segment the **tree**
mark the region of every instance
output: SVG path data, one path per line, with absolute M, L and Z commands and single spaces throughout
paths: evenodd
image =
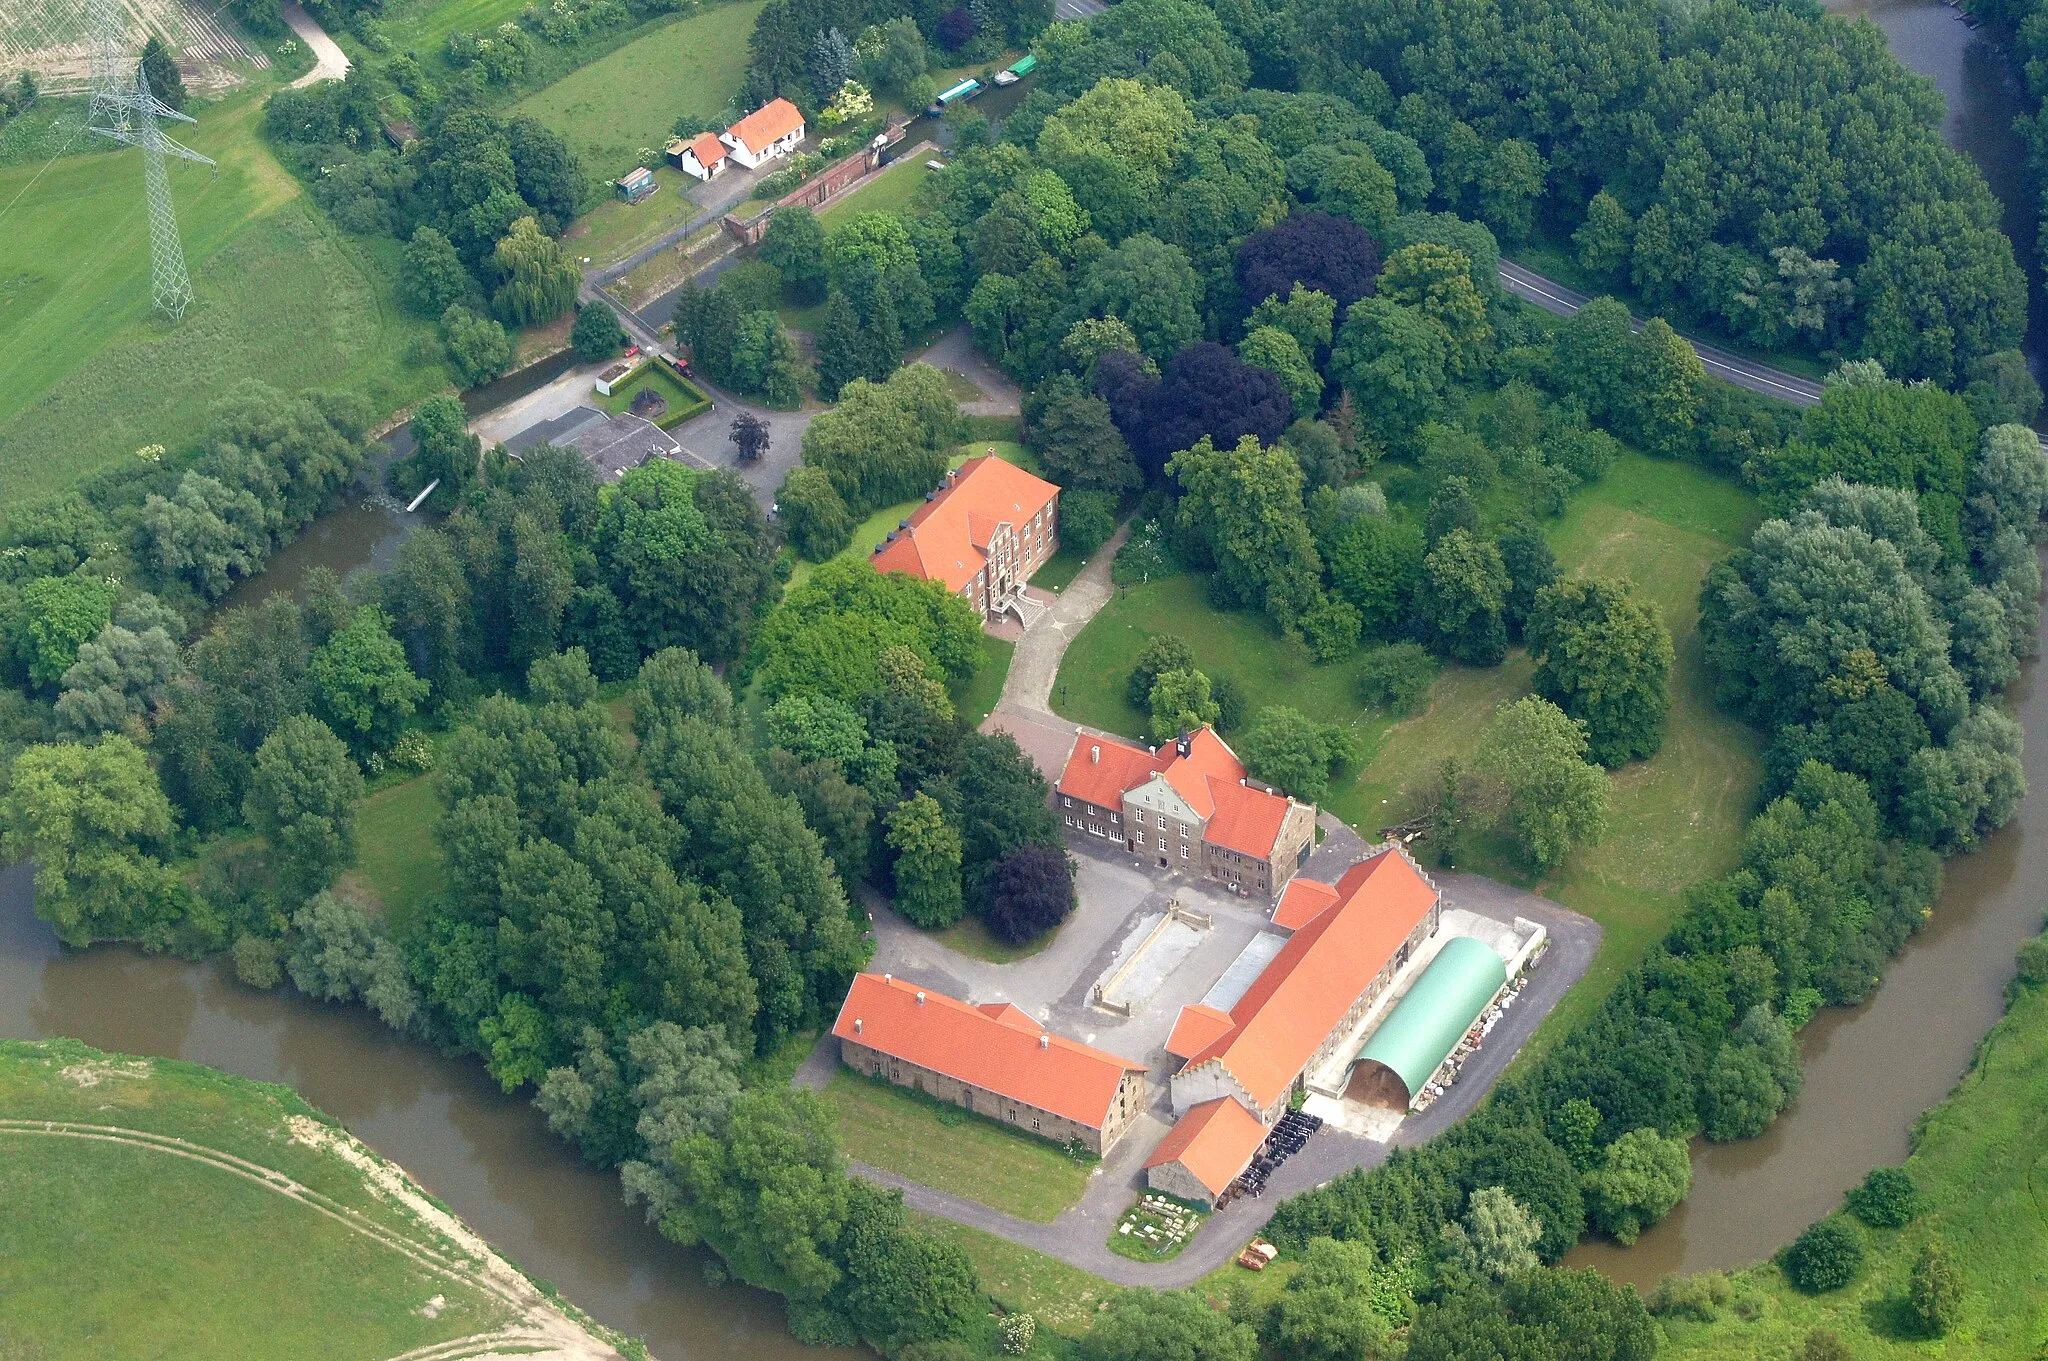
M 1158 383 L 1145 382 L 1124 392 L 1121 398 L 1104 393 L 1119 427 L 1149 474 L 1158 475 L 1172 454 L 1191 448 L 1206 436 L 1219 449 L 1229 449 L 1250 434 L 1263 445 L 1272 445 L 1294 420 L 1292 401 L 1276 374 L 1246 364 L 1227 346 L 1203 341 L 1184 349 L 1165 365 Z M 1097 366 L 1098 392 L 1105 372 L 1125 356 L 1110 354 Z
M 1613 1284 L 1594 1269 L 1566 1270 L 1537 1268 L 1497 1287 L 1458 1291 L 1420 1310 L 1409 1334 L 1408 1361 L 1464 1361 L 1477 1356 L 1506 1361 L 1651 1361 L 1659 1342 L 1658 1330 L 1633 1287 Z
M 1603 189 L 1588 202 L 1585 220 L 1572 236 L 1581 268 L 1598 279 L 1610 283 L 1622 283 L 1629 260 L 1633 223 L 1626 210 L 1614 196 Z
M 503 326 L 495 319 L 479 315 L 458 303 L 452 303 L 441 313 L 439 325 L 441 337 L 454 373 L 464 387 L 475 387 L 497 377 L 511 364 L 512 346 Z
M 777 496 L 776 509 L 779 522 L 798 553 L 812 562 L 823 562 L 837 555 L 851 540 L 853 521 L 829 474 L 821 468 L 798 465 L 787 474 Z
M 1909 1174 L 1900 1168 L 1877 1168 L 1868 1173 L 1864 1181 L 1849 1191 L 1847 1201 L 1850 1210 L 1864 1223 L 1873 1228 L 1887 1229 L 1904 1227 L 1920 1214 L 1921 1198 Z
M 1183 250 L 1147 234 L 1134 235 L 1096 260 L 1081 276 L 1075 299 L 1087 314 L 1118 318 L 1128 324 L 1143 353 L 1161 364 L 1202 337 L 1199 307 L 1202 296 L 1201 282 Z
M 777 210 L 770 219 L 760 247 L 760 258 L 778 271 L 792 302 L 802 306 L 811 306 L 825 300 L 828 278 L 826 239 L 822 225 L 809 208 L 794 206 Z
M 1260 326 L 1250 330 L 1237 347 L 1238 356 L 1246 363 L 1273 373 L 1289 393 L 1295 415 L 1301 418 L 1311 417 L 1319 410 L 1324 386 L 1323 378 L 1292 333 L 1273 326 Z
M 1212 1308 L 1194 1291 L 1167 1291 L 1132 1290 L 1116 1294 L 1079 1347 L 1085 1361 L 1257 1361 L 1259 1340 L 1251 1328 Z
M 1691 1167 L 1684 1138 L 1665 1138 L 1657 1130 L 1645 1128 L 1626 1133 L 1606 1148 L 1601 1165 L 1586 1177 L 1589 1213 L 1594 1225 L 1625 1245 L 1632 1243 L 1642 1230 L 1660 1220 L 1683 1199 L 1691 1180 Z
M 1528 859 L 1541 869 L 1554 868 L 1572 848 L 1595 843 L 1605 836 L 1611 785 L 1606 773 L 1585 761 L 1587 742 L 1584 727 L 1545 699 L 1532 696 L 1501 706 L 1484 734 L 1477 767 L 1501 788 L 1501 820 Z
M 1394 637 L 1408 629 L 1425 569 L 1425 536 L 1413 525 L 1379 517 L 1359 517 L 1342 526 L 1329 540 L 1319 545 L 1327 563 L 1333 591 L 1359 610 L 1364 635 L 1377 638 Z
M 1650 451 L 1675 456 L 1688 449 L 1696 420 L 1706 400 L 1706 368 L 1690 344 L 1661 318 L 1652 318 L 1635 337 L 1629 370 L 1633 388 L 1622 432 Z
M 12 642 L 14 654 L 26 670 L 31 683 L 40 689 L 53 689 L 77 660 L 80 648 L 99 635 L 112 618 L 119 587 L 99 577 L 76 575 L 39 577 L 21 588 L 13 613 Z
M 886 844 L 897 853 L 893 866 L 898 910 L 914 924 L 934 930 L 954 923 L 963 911 L 961 876 L 962 847 L 960 833 L 948 822 L 940 805 L 922 790 L 893 809 L 886 818 Z
M 1500 532 L 1497 541 L 1509 583 L 1502 614 L 1510 636 L 1518 639 L 1523 638 L 1539 592 L 1557 581 L 1560 574 L 1546 536 L 1531 520 L 1519 519 Z
M 1440 411 L 1448 385 L 1453 356 L 1451 336 L 1441 323 L 1415 309 L 1378 297 L 1363 299 L 1351 308 L 1332 349 L 1331 368 L 1388 443 L 1399 446 Z
M 1058 531 L 1061 548 L 1083 558 L 1089 557 L 1113 536 L 1117 528 L 1116 513 L 1117 501 L 1112 493 L 1101 491 L 1068 491 L 1061 498 L 1058 520 Z
M 508 234 L 498 241 L 492 257 L 492 273 L 500 281 L 493 295 L 493 308 L 508 325 L 525 326 L 550 320 L 573 306 L 582 277 L 559 243 L 542 232 L 536 218 L 522 217 L 512 223 Z
M 147 82 L 150 92 L 161 102 L 174 110 L 182 110 L 188 98 L 177 65 L 161 38 L 152 32 L 146 41 L 139 62 L 140 72 Z
M 1473 1190 L 1463 1221 L 1445 1225 L 1443 1235 L 1447 1251 L 1477 1277 L 1497 1282 L 1512 1279 L 1538 1267 L 1539 1259 L 1534 1247 L 1542 1234 L 1542 1225 L 1502 1187 L 1490 1186 Z
M 1530 652 L 1539 660 L 1531 688 L 1586 726 L 1591 758 L 1611 768 L 1655 753 L 1660 747 L 1670 703 L 1667 682 L 1674 655 L 1671 638 L 1653 605 L 1638 598 L 1627 581 L 1607 578 L 1570 578 L 1539 590 L 1526 632 Z
M 2031 425 L 2044 404 L 2042 390 L 2033 377 L 2024 354 L 2016 350 L 2005 350 L 1971 359 L 1966 369 L 1967 385 L 1962 395 L 1979 424 L 1987 429 L 2004 424 Z
M 1398 1287 L 1386 1280 L 1371 1242 L 1320 1237 L 1311 1240 L 1301 1260 L 1301 1267 L 1259 1321 L 1261 1339 L 1273 1353 L 1306 1361 L 1348 1361 L 1383 1354 L 1392 1327 L 1406 1321 L 1408 1301 Z
M 174 824 L 171 809 L 143 751 L 123 735 L 110 735 L 95 746 L 64 744 L 27 747 L 14 758 L 6 791 L 0 795 L 0 844 L 10 861 L 35 862 L 35 911 L 67 945 L 81 948 L 95 940 L 136 936 L 156 929 L 175 914 L 179 879 L 160 859 L 169 849 Z
M 570 343 L 583 360 L 593 363 L 613 357 L 625 346 L 628 338 L 616 315 L 606 303 L 594 299 L 577 307 L 575 321 L 570 334 Z
M 362 775 L 346 746 L 317 718 L 302 714 L 285 720 L 258 748 L 242 813 L 250 825 L 270 843 L 274 857 L 272 867 L 289 901 L 303 901 L 328 886 L 355 858 L 355 805 L 362 792 Z
M 1240 298 L 1249 309 L 1276 295 L 1290 295 L 1298 285 L 1332 298 L 1338 311 L 1345 311 L 1361 298 L 1372 296 L 1380 270 L 1379 245 L 1368 232 L 1346 219 L 1326 212 L 1303 211 L 1292 213 L 1273 226 L 1251 234 L 1239 245 L 1234 263 Z
M 1459 251 L 1427 240 L 1403 248 L 1388 256 L 1378 282 L 1377 296 L 1414 309 L 1443 326 L 1451 341 L 1450 368 L 1464 377 L 1476 377 L 1481 370 L 1493 333 L 1487 318 L 1486 299 L 1472 281 L 1470 257 Z
M 1450 658 L 1473 666 L 1495 666 L 1505 657 L 1507 644 L 1504 611 L 1510 582 L 1497 545 L 1462 527 L 1448 532 L 1425 556 L 1416 597 L 1416 609 L 1436 649 Z
M 733 337 L 727 380 L 735 389 L 777 408 L 794 409 L 801 400 L 798 372 L 798 356 L 795 345 L 775 312 L 766 310 L 745 312 Z
M 355 750 L 364 756 L 388 750 L 397 737 L 400 726 L 426 696 L 429 686 L 411 672 L 403 648 L 390 632 L 388 620 L 376 606 L 362 606 L 347 625 L 312 654 L 306 671 L 315 707 Z
M 1937 1236 L 1929 1238 L 1921 1247 L 1910 1276 L 1907 1300 L 1909 1309 L 1924 1334 L 1934 1337 L 1946 1336 L 1961 1320 L 1964 1292 L 1963 1279 L 1945 1240 Z
M 916 580 L 902 574 L 879 575 L 866 562 L 835 562 L 826 564 L 789 592 L 760 628 L 760 648 L 765 660 L 756 673 L 762 696 L 771 702 L 791 690 L 808 689 L 856 703 L 886 687 L 892 654 L 902 653 L 918 668 L 920 685 L 929 687 L 949 718 L 952 710 L 945 700 L 944 679 L 971 675 L 981 654 L 981 618 L 967 603 L 938 583 Z
M 1126 684 L 1126 701 L 1132 708 L 1141 709 L 1148 707 L 1154 684 L 1165 672 L 1194 669 L 1196 664 L 1192 651 L 1183 640 L 1170 633 L 1162 633 L 1152 637 L 1140 652 Z
M 1217 564 L 1216 585 L 1230 600 L 1260 608 L 1284 630 L 1298 630 L 1305 615 L 1319 602 L 1321 566 L 1306 519 L 1300 467 L 1283 448 L 1263 446 L 1256 436 L 1246 434 L 1230 449 L 1219 449 L 1207 436 L 1173 458 L 1166 467 L 1183 489 L 1180 524 L 1207 545 Z
M 1198 669 L 1185 668 L 1161 672 L 1157 675 L 1148 697 L 1151 719 L 1150 730 L 1155 741 L 1163 743 L 1216 721 L 1220 713 L 1219 706 L 1213 701 L 1210 679 Z
M 1239 744 L 1247 769 L 1259 779 L 1284 790 L 1305 802 L 1320 803 L 1327 792 L 1332 767 L 1349 756 L 1350 743 L 1341 728 L 1318 724 L 1296 709 L 1274 705 L 1261 710 Z
M 1837 1216 L 1829 1216 L 1810 1225 L 1781 1255 L 1781 1264 L 1794 1285 L 1805 1293 L 1816 1294 L 1837 1290 L 1851 1283 L 1860 1272 L 1866 1254 L 1862 1238 L 1852 1223 Z
M 749 412 L 741 411 L 735 417 L 729 428 L 730 437 L 735 447 L 737 462 L 743 465 L 757 464 L 769 450 L 771 442 L 771 430 L 766 420 Z
M 1100 398 L 1086 393 L 1059 393 L 1044 399 L 1035 393 L 1030 403 L 1027 436 L 1038 453 L 1047 474 L 1068 490 L 1099 491 L 1118 494 L 1139 489 L 1144 479 L 1113 419 L 1109 405 Z
M 1404 642 L 1373 647 L 1366 652 L 1358 671 L 1358 693 L 1363 702 L 1396 717 L 1409 715 L 1428 692 L 1442 668 L 1418 643 Z
M 124 611 L 120 614 L 136 629 L 110 622 L 94 641 L 81 645 L 77 660 L 64 674 L 55 713 L 66 728 L 81 736 L 139 728 L 170 697 L 172 683 L 183 670 L 183 660 L 174 633 L 158 621 L 141 628 L 142 621 Z
M 906 1347 L 964 1334 L 985 1315 L 985 1305 L 973 1264 L 961 1248 L 945 1237 L 910 1226 L 900 1190 L 886 1190 L 850 1181 L 847 1223 L 837 1251 L 846 1275 L 833 1302 L 847 1317 L 860 1337 L 891 1354 L 903 1355 Z
M 1337 303 L 1330 295 L 1297 283 L 1284 297 L 1276 293 L 1253 306 L 1245 324 L 1247 333 L 1261 327 L 1275 327 L 1292 336 L 1303 354 L 1311 360 L 1332 342 Z
M 1019 846 L 992 864 L 984 877 L 982 917 L 992 933 L 1011 944 L 1026 944 L 1063 923 L 1076 905 L 1072 866 L 1064 850 L 1057 846 L 1032 843 Z

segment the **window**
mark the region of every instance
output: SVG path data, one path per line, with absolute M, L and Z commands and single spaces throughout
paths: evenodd
M 1144 810 L 1136 810 L 1133 814 L 1135 822 L 1142 825 L 1146 820 Z
M 1062 796 L 1062 803 L 1064 807 L 1072 808 L 1073 804 L 1072 796 Z
M 1188 858 L 1189 854 L 1189 849 L 1184 841 L 1180 848 L 1180 856 L 1184 859 Z

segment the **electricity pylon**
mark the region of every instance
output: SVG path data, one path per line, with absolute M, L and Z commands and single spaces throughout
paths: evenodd
M 142 149 L 152 257 L 152 303 L 155 310 L 171 322 L 180 321 L 193 299 L 167 174 L 167 157 L 173 155 L 213 167 L 216 162 L 164 135 L 159 119 L 170 118 L 193 124 L 194 120 L 156 99 L 137 61 L 132 78 L 127 75 L 126 33 L 117 0 L 90 0 L 94 40 L 90 131 Z

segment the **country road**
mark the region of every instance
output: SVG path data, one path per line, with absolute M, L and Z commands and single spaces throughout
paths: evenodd
M 314 68 L 291 83 L 290 88 L 300 88 L 323 81 L 344 79 L 351 63 L 338 45 L 296 0 L 291 0 L 282 7 L 282 16 L 288 25 L 314 56 L 316 60 Z
M 1822 397 L 1822 384 L 1753 362 L 1686 337 L 1709 373 L 1753 392 L 1780 399 L 1802 407 L 1816 405 Z M 1515 295 L 1557 316 L 1571 316 L 1593 299 L 1502 258 L 1498 272 L 1504 286 Z M 1635 324 L 1639 330 L 1643 323 L 1638 319 Z

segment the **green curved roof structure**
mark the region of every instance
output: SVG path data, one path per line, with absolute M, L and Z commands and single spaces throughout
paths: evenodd
M 1362 1046 L 1354 1062 L 1376 1061 L 1392 1071 L 1405 1085 L 1412 1100 L 1506 980 L 1505 964 L 1498 954 L 1479 940 L 1457 935 L 1446 942 L 1426 970 Z

